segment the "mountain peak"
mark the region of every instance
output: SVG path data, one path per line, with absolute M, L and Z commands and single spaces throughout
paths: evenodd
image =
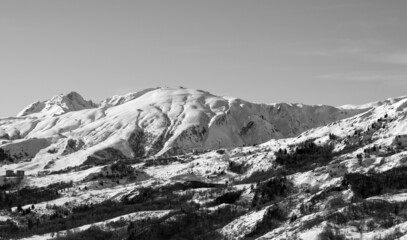
M 35 114 L 41 113 L 51 115 L 61 115 L 68 112 L 75 111 L 97 107 L 97 105 L 91 101 L 86 101 L 78 92 L 73 91 L 67 94 L 60 94 L 53 97 L 47 100 L 43 101 L 38 101 L 31 104 L 22 110 L 17 116 L 20 117 Z
M 140 97 L 149 92 L 159 89 L 160 88 L 148 88 L 137 92 L 131 93 L 126 94 L 122 96 L 118 95 L 113 96 L 108 98 L 104 100 L 100 103 L 100 106 L 105 107 L 117 106 L 122 104 Z

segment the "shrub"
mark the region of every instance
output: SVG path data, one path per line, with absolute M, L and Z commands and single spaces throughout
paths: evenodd
M 13 221 L 9 219 L 7 221 L 1 222 L 0 223 L 0 236 L 6 236 L 13 233 L 18 232 L 20 230 L 17 224 Z
M 351 204 L 345 207 L 343 211 L 337 211 L 325 217 L 325 220 L 333 223 L 342 225 L 346 224 L 350 224 L 352 222 L 360 222 L 369 219 L 369 222 L 366 223 L 366 227 L 372 230 L 375 226 L 386 229 L 391 227 L 395 225 L 397 219 L 397 222 L 403 222 L 407 221 L 407 202 L 389 202 L 381 200 L 363 200 L 360 202 Z
M 112 232 L 104 231 L 97 227 L 92 227 L 88 229 L 87 230 L 76 233 L 72 233 L 68 234 L 65 236 L 53 238 L 53 239 L 60 240 L 76 240 L 80 239 L 93 240 L 97 240 L 101 239 L 108 240 L 114 240 L 118 239 L 118 235 Z
M 7 160 L 11 161 L 11 157 L 9 155 L 4 149 L 0 148 L 0 162 L 3 161 Z
M 62 182 L 58 183 L 52 184 L 46 187 L 25 187 L 16 191 L 13 191 L 5 194 L 4 198 L 0 198 L 0 209 L 8 208 L 20 205 L 32 204 L 33 203 L 48 201 L 55 199 L 59 197 L 58 190 L 71 187 L 73 183 L 71 182 L 67 183 Z
M 285 167 L 289 173 L 291 173 L 307 171 L 313 168 L 326 164 L 332 160 L 334 156 L 333 151 L 333 146 L 331 145 L 318 146 L 311 140 L 309 140 L 301 144 L 300 144 L 294 152 L 290 154 L 284 154 L 276 153 L 276 162 L 281 165 Z
M 212 239 L 221 239 L 216 230 L 245 213 L 245 212 L 231 205 L 226 205 L 226 206 L 219 208 L 215 211 L 208 211 L 203 212 L 196 210 L 190 213 L 178 213 L 167 218 L 154 220 L 154 221 L 147 225 L 139 222 L 129 225 L 128 232 L 128 236 L 127 240 L 139 240 L 162 239 L 195 239 L 199 240 Z
M 338 136 L 334 135 L 336 134 L 331 134 L 330 132 L 329 137 L 330 140 L 334 140 L 338 139 Z
M 331 228 L 333 227 L 326 226 L 323 231 L 319 234 L 317 239 L 320 240 L 344 240 L 346 239 L 344 235 L 338 233 Z
M 257 223 L 254 230 L 246 237 L 250 237 L 250 239 L 255 238 L 258 236 L 264 235 L 266 233 L 280 226 L 283 222 L 287 220 L 287 211 L 279 206 L 275 205 L 274 205 L 267 209 L 267 210 L 262 220 Z
M 292 185 L 285 177 L 279 178 L 281 177 L 275 177 L 265 182 L 259 183 L 255 189 L 254 191 L 255 191 L 252 203 L 252 207 L 258 206 L 275 200 L 276 197 L 285 197 L 289 193 L 291 185 Z
M 53 154 L 57 153 L 58 150 L 54 148 L 50 148 L 52 149 L 48 149 L 47 153 Z
M 234 192 L 228 192 L 219 197 L 215 199 L 215 202 L 217 205 L 225 203 L 230 204 L 234 204 L 240 197 L 243 191 L 236 191 Z
M 228 170 L 230 171 L 238 174 L 242 174 L 246 172 L 247 170 L 247 168 L 244 163 L 236 163 L 238 162 L 231 161 L 230 163 L 229 161 Z
M 329 209 L 335 209 L 343 207 L 347 205 L 347 204 L 343 198 L 344 197 L 339 196 L 329 200 L 327 206 L 328 204 Z
M 216 151 L 216 153 L 221 155 L 225 154 L 225 150 L 221 149 L 220 149 Z
M 283 177 L 287 175 L 287 170 L 286 170 L 282 168 L 277 168 L 279 169 L 270 169 L 263 171 L 256 171 L 246 178 L 241 180 L 242 181 L 236 181 L 235 184 L 242 184 L 255 183 L 264 181 L 268 180 L 273 177 Z
M 350 173 L 345 175 L 343 182 L 344 186 L 350 184 L 352 191 L 359 196 L 363 198 L 367 198 L 373 196 L 379 195 L 397 190 L 403 189 L 407 188 L 407 167 L 397 167 L 399 168 L 394 168 L 385 172 L 377 173 L 362 174 L 358 173 Z

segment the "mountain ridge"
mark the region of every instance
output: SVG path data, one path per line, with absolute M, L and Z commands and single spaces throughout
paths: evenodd
M 47 100 L 43 101 L 38 101 L 31 104 L 26 107 L 21 111 L 17 115 L 17 117 L 21 117 L 34 114 L 51 115 L 61 115 L 68 112 L 98 107 L 99 106 L 91 101 L 87 101 L 83 99 L 83 97 L 78 93 L 73 91 L 67 94 L 60 94 L 53 97 Z
M 177 88 L 156 88 L 109 98 L 97 107 L 48 116 L 44 112 L 20 117 L 0 119 L 0 183 L 7 196 L 0 199 L 3 209 L 0 213 L 0 232 L 9 238 L 48 239 L 58 236 L 91 236 L 96 230 L 101 234 L 115 234 L 122 239 L 164 239 L 182 237 L 186 239 L 291 239 L 306 240 L 339 239 L 364 239 L 406 239 L 407 232 L 407 97 L 398 97 L 359 106 L 338 107 L 282 103 L 269 105 L 252 103 L 238 98 L 220 97 L 201 90 Z M 1 176 L 7 170 L 25 170 L 24 178 Z M 42 219 L 34 228 L 30 228 L 30 219 Z M 3 225 L 18 230 L 7 233 Z M 13 197 L 11 203 L 1 201 Z M 15 180 L 15 185 L 6 185 Z
M 115 149 L 127 157 L 143 157 L 151 155 L 175 155 L 190 151 L 201 151 L 213 149 L 235 147 L 262 143 L 272 139 L 277 139 L 296 136 L 303 131 L 349 117 L 360 112 L 360 110 L 346 110 L 324 105 L 315 105 L 311 106 L 285 103 L 269 105 L 263 104 L 255 104 L 236 98 L 226 98 L 217 96 L 202 90 L 179 88 L 152 88 L 122 96 L 114 96 L 103 101 L 98 105 L 92 104 L 86 101 L 78 94 L 72 94 L 72 97 L 60 95 L 43 102 L 48 103 L 49 108 L 43 108 L 39 111 L 34 111 L 30 114 L 26 111 L 17 119 L 0 119 L 0 135 L 5 139 L 2 148 L 9 150 L 16 159 L 35 158 L 48 159 L 55 158 L 55 154 L 48 154 L 46 148 L 60 148 L 68 138 L 84 142 L 83 148 L 77 151 L 82 152 L 91 152 L 84 156 L 77 157 L 84 161 L 93 154 L 111 148 Z M 38 148 L 25 151 L 18 151 L 14 149 L 25 143 L 29 144 L 34 137 L 48 143 L 37 144 Z M 60 103 L 74 107 L 61 108 Z M 69 104 L 68 99 L 79 104 Z M 70 157 L 65 155 L 60 158 Z M 65 166 L 63 162 L 60 167 Z

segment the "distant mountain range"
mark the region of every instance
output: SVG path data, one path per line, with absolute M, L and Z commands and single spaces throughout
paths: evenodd
M 201 90 L 178 88 L 153 88 L 121 96 L 113 96 L 98 104 L 84 100 L 82 96 L 75 92 L 64 95 L 58 95 L 48 100 L 34 103 L 24 109 L 14 118 L 0 119 L 0 147 L 7 151 L 10 157 L 16 161 L 35 158 L 41 159 L 44 164 L 49 160 L 59 157 L 55 164 L 56 169 L 79 163 L 96 153 L 101 157 L 111 158 L 113 154 L 119 157 L 137 158 L 155 155 L 174 155 L 192 151 L 201 151 L 222 148 L 228 148 L 262 143 L 272 139 L 292 137 L 312 128 L 322 126 L 361 113 L 362 109 L 338 108 L 329 106 L 280 103 L 270 105 L 253 103 L 236 98 L 219 97 Z M 32 164 L 38 164 L 35 160 Z

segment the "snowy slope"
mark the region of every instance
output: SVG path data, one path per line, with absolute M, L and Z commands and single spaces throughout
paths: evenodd
M 17 116 L 21 117 L 22 116 L 26 116 L 32 114 L 39 113 L 50 116 L 55 115 L 60 115 L 71 111 L 75 111 L 97 107 L 98 106 L 91 101 L 87 101 L 82 98 L 82 96 L 75 92 L 72 92 L 66 95 L 62 94 L 58 95 L 48 100 L 40 102 L 40 101 L 31 104 L 22 110 Z
M 178 88 L 155 88 L 120 96 L 115 96 L 102 101 L 99 108 L 91 102 L 85 101 L 76 93 L 56 96 L 49 100 L 29 106 L 20 113 L 17 118 L 0 119 L 0 135 L 3 139 L 0 143 L 0 147 L 8 151 L 15 160 L 34 159 L 22 168 L 28 170 L 41 169 L 46 166 L 50 169 L 58 169 L 80 164 L 95 153 L 113 158 L 133 157 L 141 157 L 150 155 L 179 154 L 187 151 L 226 148 L 263 143 L 269 140 L 295 136 L 306 130 L 328 124 L 335 121 L 353 116 L 363 110 L 345 110 L 327 106 L 311 106 L 284 103 L 269 105 L 251 103 L 240 99 L 219 97 L 201 90 Z M 29 139 L 38 139 L 46 144 L 31 145 L 33 149 L 20 148 L 22 142 L 33 141 Z M 80 142 L 79 147 L 65 151 L 71 144 L 75 145 Z
M 182 217 L 191 214 L 195 216 L 219 213 L 212 221 L 229 216 L 221 210 L 230 207 L 234 217 L 211 229 L 222 239 L 315 239 L 329 227 L 346 239 L 406 239 L 407 233 L 407 193 L 406 189 L 385 185 L 383 192 L 364 197 L 354 198 L 358 192 L 344 182 L 347 175 L 356 173 L 366 177 L 396 169 L 398 179 L 384 178 L 378 185 L 388 181 L 395 185 L 406 180 L 407 154 L 407 140 L 400 146 L 398 142 L 401 136 L 407 135 L 407 97 L 394 98 L 359 106 L 346 106 L 338 108 L 326 106 L 309 106 L 298 104 L 255 104 L 239 99 L 214 96 L 206 91 L 178 88 L 156 88 L 109 98 L 94 108 L 68 111 L 58 115 L 44 117 L 45 112 L 0 120 L 0 145 L 16 162 L 2 162 L 0 174 L 7 169 L 25 169 L 28 176 L 20 183 L 20 187 L 46 187 L 57 181 L 73 182 L 73 186 L 63 191 L 58 199 L 34 204 L 36 217 L 53 213 L 46 205 L 54 204 L 68 209 L 81 203 L 96 204 L 108 200 L 120 201 L 129 196 L 142 196 L 142 189 L 151 190 L 151 197 L 144 200 L 145 206 L 177 196 L 186 206 L 174 207 L 174 216 L 164 221 L 183 227 Z M 290 155 L 308 139 L 319 145 L 334 145 L 334 153 L 319 164 L 320 157 L 304 158 L 312 162 L 308 166 L 283 164 L 276 159 L 281 148 L 287 150 Z M 138 158 L 144 156 L 150 156 L 142 161 L 127 160 L 123 162 L 141 173 L 135 178 L 104 177 L 100 173 L 112 167 L 111 163 L 121 158 Z M 90 159 L 111 160 L 100 164 L 106 166 L 80 167 L 61 172 L 36 176 L 37 172 L 44 169 L 56 170 L 79 165 Z M 0 219 L 13 219 L 21 224 L 26 219 L 19 219 L 14 205 L 14 213 L 0 212 Z M 278 176 L 291 191 L 285 192 L 274 183 L 267 181 Z M 219 197 L 240 191 L 238 198 L 222 202 Z M 115 217 L 93 223 L 103 229 L 105 224 L 121 218 Z M 138 213 L 122 214 L 123 219 L 132 219 Z M 277 172 L 282 169 L 289 170 L 282 179 Z M 90 223 L 73 229 L 81 231 L 89 227 Z M 201 186 L 188 188 L 192 182 Z M 187 188 L 172 189 L 177 184 Z M 50 237 L 51 233 L 37 237 Z M 270 192 L 277 195 L 269 198 Z M 276 213 L 282 214 L 274 220 Z M 194 211 L 194 204 L 200 205 Z M 177 155 L 172 158 L 164 155 Z M 373 147 L 381 150 L 372 151 Z M 375 188 L 367 185 L 366 189 Z
M 349 118 L 307 131 L 301 134 L 298 138 L 298 142 L 303 141 L 306 139 L 317 139 L 322 142 L 327 141 L 329 133 L 335 134 L 337 136 L 345 139 L 343 145 L 361 144 L 362 145 L 372 146 L 376 144 L 377 146 L 384 145 L 394 145 L 396 136 L 407 134 L 407 97 L 399 97 L 364 105 L 360 108 L 367 111 Z

